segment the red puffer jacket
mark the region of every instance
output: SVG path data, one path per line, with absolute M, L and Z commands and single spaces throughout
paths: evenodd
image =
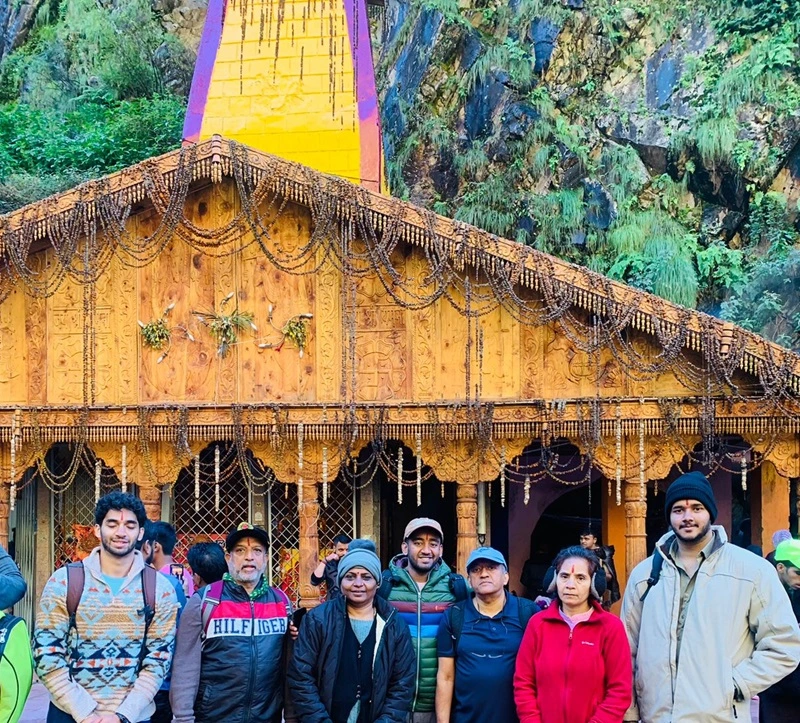
M 594 611 L 588 621 L 579 623 L 572 632 L 562 617 L 557 602 L 543 612 L 533 617 L 526 629 L 517 658 L 514 680 L 514 696 L 520 723 L 620 723 L 631 702 L 632 694 L 632 673 L 630 649 L 622 623 L 617 617 L 603 610 L 599 604 L 594 604 Z

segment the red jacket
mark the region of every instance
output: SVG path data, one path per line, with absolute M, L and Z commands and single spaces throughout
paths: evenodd
M 620 723 L 632 701 L 632 673 L 630 649 L 622 621 L 596 604 L 589 621 L 578 623 L 572 632 L 561 614 L 556 601 L 546 610 L 534 616 L 526 628 L 516 661 L 514 680 L 514 696 L 520 723 Z

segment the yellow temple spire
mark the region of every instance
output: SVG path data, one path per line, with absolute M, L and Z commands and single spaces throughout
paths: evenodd
M 384 173 L 378 105 L 365 0 L 210 0 L 191 90 L 184 128 L 184 141 L 203 141 L 215 134 L 343 178 L 373 190 L 382 190 Z

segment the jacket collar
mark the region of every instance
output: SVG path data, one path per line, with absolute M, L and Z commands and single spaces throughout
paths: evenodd
M 103 580 L 103 575 L 100 563 L 101 547 L 97 546 L 92 551 L 83 561 L 84 568 L 89 571 L 92 576 L 99 580 Z M 133 562 L 123 584 L 126 583 L 141 573 L 145 565 L 143 556 L 140 551 L 135 550 Z
M 376 590 L 376 595 L 373 601 L 373 606 L 376 610 L 378 616 L 388 623 L 391 618 L 396 614 L 396 609 L 386 600 L 378 595 Z M 347 617 L 346 599 L 343 594 L 326 604 L 335 606 L 337 614 Z
M 389 568 L 392 575 L 396 581 L 409 582 L 413 583 L 408 572 L 408 560 L 407 555 L 401 554 L 397 554 L 390 562 Z M 426 585 L 439 581 L 442 577 L 447 577 L 452 571 L 441 557 L 430 571 Z
M 566 624 L 561 615 L 560 605 L 557 597 L 545 610 L 537 615 L 541 615 L 544 620 L 561 622 Z M 591 624 L 597 623 L 601 615 L 610 614 L 605 611 L 597 600 L 591 600 L 593 614 L 586 623 Z
M 656 554 L 661 554 L 665 560 L 674 565 L 670 555 L 670 549 L 676 534 L 670 530 L 661 537 L 656 544 Z M 724 527 L 720 525 L 712 525 L 711 529 L 714 534 L 714 543 L 709 554 L 707 559 L 713 558 L 716 554 L 728 541 Z

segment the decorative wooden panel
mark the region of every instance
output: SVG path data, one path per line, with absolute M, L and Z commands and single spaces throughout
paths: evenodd
M 26 346 L 26 326 L 18 322 L 26 316 L 26 299 L 20 288 L 10 295 L 0 306 L 0 398 L 11 403 L 26 403 L 28 394 L 28 350 Z

